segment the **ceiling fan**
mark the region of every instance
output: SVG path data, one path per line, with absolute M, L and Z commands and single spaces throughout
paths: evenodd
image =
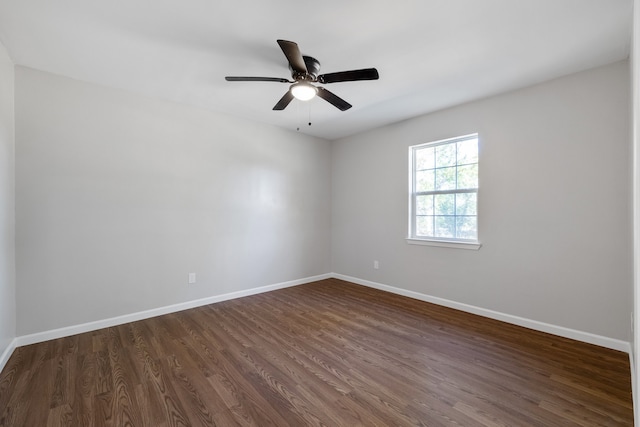
M 320 67 L 320 62 L 316 59 L 309 56 L 303 56 L 295 42 L 284 40 L 276 40 L 288 61 L 293 80 L 273 77 L 253 77 L 231 76 L 224 77 L 228 81 L 256 81 L 288 83 L 292 83 L 289 89 L 273 108 L 273 110 L 284 110 L 294 98 L 305 101 L 317 96 L 327 101 L 342 111 L 348 110 L 352 105 L 323 87 L 313 85 L 312 83 L 326 84 L 331 83 L 364 80 L 377 80 L 379 76 L 378 71 L 374 68 L 361 69 L 323 74 L 319 75 Z

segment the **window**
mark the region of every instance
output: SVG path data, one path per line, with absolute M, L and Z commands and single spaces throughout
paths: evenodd
M 478 134 L 459 137 L 409 147 L 410 161 L 410 200 L 409 243 L 476 249 L 480 247 L 478 242 L 477 211 L 478 189 Z

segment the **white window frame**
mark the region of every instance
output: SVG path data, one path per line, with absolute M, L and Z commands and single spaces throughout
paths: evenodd
M 477 250 L 482 246 L 478 239 L 474 240 L 466 239 L 444 238 L 416 236 L 416 196 L 426 192 L 416 193 L 416 187 L 415 152 L 420 149 L 430 146 L 434 146 L 450 144 L 474 138 L 478 140 L 478 157 L 480 149 L 480 139 L 478 134 L 474 133 L 457 137 L 415 145 L 409 147 L 409 218 L 407 243 L 411 244 L 463 249 Z M 479 193 L 479 185 L 474 189 L 435 191 L 425 193 L 432 194 Z M 476 235 L 479 236 L 478 223 L 476 223 Z M 476 210 L 476 220 L 479 214 Z M 478 166 L 480 162 L 478 158 Z

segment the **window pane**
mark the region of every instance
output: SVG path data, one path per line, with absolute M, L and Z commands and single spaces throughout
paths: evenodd
M 437 167 L 455 166 L 456 162 L 456 144 L 445 144 L 443 145 L 439 145 L 435 147 L 436 168 Z
M 455 215 L 455 194 L 438 194 L 434 196 L 434 215 Z
M 457 164 L 461 164 L 478 163 L 478 143 L 476 138 L 468 140 L 457 142 L 457 147 L 458 151 L 457 156 Z
M 477 240 L 477 217 L 473 216 L 457 216 L 456 219 L 456 237 L 460 239 L 466 239 Z
M 431 195 L 425 195 L 421 196 L 416 196 L 416 215 L 434 215 L 434 206 L 433 208 L 434 197 Z
M 460 189 L 478 188 L 478 167 L 477 163 L 472 165 L 462 166 L 457 167 L 457 188 Z
M 456 167 L 446 167 L 448 168 L 435 169 L 435 190 L 452 190 L 456 189 Z
M 463 193 L 456 195 L 456 215 L 477 215 L 477 193 Z
M 434 190 L 435 170 L 427 170 L 423 171 L 416 172 L 416 192 L 432 191 Z
M 422 148 L 415 151 L 416 170 L 431 169 L 435 168 L 435 147 L 429 147 L 427 148 Z
M 427 239 L 458 240 L 468 241 L 477 240 L 478 188 L 478 162 L 479 158 L 478 147 L 478 136 L 474 135 L 438 141 L 433 143 L 409 147 L 413 161 L 411 165 L 411 199 L 412 219 L 410 223 L 410 232 L 416 237 Z
M 435 232 L 434 236 L 444 238 L 455 238 L 455 226 L 456 224 L 454 216 L 435 216 Z
M 430 237 L 434 236 L 433 230 L 434 216 L 416 216 L 416 236 L 425 236 Z

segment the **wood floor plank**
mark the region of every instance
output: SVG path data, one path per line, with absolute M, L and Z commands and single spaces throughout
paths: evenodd
M 66 427 L 72 425 L 73 412 L 69 404 L 63 404 L 51 409 L 48 416 L 46 427 Z
M 146 381 L 136 386 L 135 393 L 141 412 L 140 416 L 142 421 L 142 426 L 150 426 L 167 427 L 169 422 L 165 415 L 161 401 L 161 397 L 153 386 Z
M 207 405 L 189 377 L 176 357 L 174 355 L 160 360 L 160 365 L 168 374 L 167 380 L 171 382 L 175 396 L 180 405 L 184 410 L 184 415 L 189 424 L 194 425 L 211 426 L 215 425 L 212 414 L 211 408 Z
M 137 400 L 135 396 L 136 379 L 136 375 L 130 375 L 134 370 L 130 365 L 127 352 L 121 347 L 114 346 L 109 348 L 109 356 L 114 384 L 113 389 L 113 407 L 111 411 L 114 415 L 115 424 L 119 426 L 126 426 L 137 427 L 142 426 L 140 411 Z
M 16 349 L 0 376 L 0 426 L 142 426 L 163 427 L 186 426 L 519 426 L 632 426 L 633 422 L 629 360 L 627 354 L 547 334 L 334 279 L 330 279 L 215 304 Z

